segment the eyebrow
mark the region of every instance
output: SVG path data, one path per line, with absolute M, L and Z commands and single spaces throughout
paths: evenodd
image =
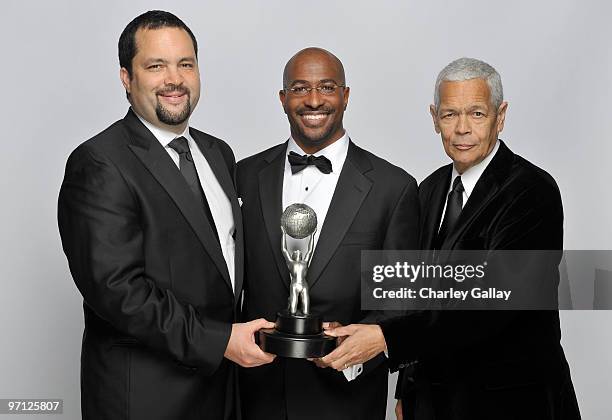
M 168 60 L 161 58 L 151 58 L 144 61 L 144 65 L 149 65 L 155 63 L 161 63 L 165 64 L 169 62 Z M 178 62 L 182 62 L 187 61 L 196 62 L 196 58 L 191 56 L 187 56 L 189 57 L 183 57 L 178 60 Z
M 166 63 L 167 61 L 161 58 L 149 58 L 144 61 L 143 64 L 146 65 L 154 63 Z
M 463 109 L 465 109 L 465 111 L 469 112 L 477 110 L 483 110 L 488 111 L 488 108 L 486 104 L 475 104 Z M 447 106 L 442 107 L 442 105 L 438 111 L 439 113 L 450 112 L 456 112 L 460 110 L 457 107 Z
M 482 110 L 488 110 L 488 107 L 484 104 L 476 104 L 466 109 L 469 111 Z
M 295 80 L 289 85 L 292 86 L 299 84 L 306 84 L 310 85 L 310 82 L 305 80 Z M 317 84 L 332 83 L 338 84 L 337 83 L 334 79 L 322 79 L 317 82 Z

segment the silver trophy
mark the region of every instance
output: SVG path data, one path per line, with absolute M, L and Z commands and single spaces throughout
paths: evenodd
M 310 306 L 309 286 L 307 280 L 308 267 L 313 254 L 314 246 L 314 239 L 317 229 L 317 219 L 315 211 L 305 204 L 296 203 L 287 207 L 281 215 L 281 228 L 282 232 L 281 247 L 290 275 L 289 295 L 287 308 L 277 313 L 275 329 L 261 329 L 259 335 L 259 342 L 265 351 L 282 357 L 303 358 L 315 358 L 324 356 L 333 350 L 336 345 L 336 339 L 323 334 L 322 321 L 322 315 L 311 313 Z M 300 249 L 290 250 L 287 245 L 287 235 L 297 240 L 307 239 L 307 249 L 304 254 Z
M 288 303 L 288 310 L 290 314 L 295 315 L 300 311 L 302 315 L 308 315 L 310 306 L 309 291 L 307 280 L 307 272 L 314 248 L 314 238 L 317 228 L 317 219 L 316 214 L 313 209 L 304 204 L 292 204 L 286 208 L 281 217 L 282 241 L 282 252 L 287 264 L 291 276 L 290 291 Z M 286 236 L 288 235 L 295 239 L 303 239 L 309 236 L 306 254 L 302 254 L 302 251 L 298 249 L 291 252 L 288 250 Z

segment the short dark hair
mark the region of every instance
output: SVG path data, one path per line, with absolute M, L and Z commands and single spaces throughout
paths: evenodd
M 118 48 L 119 62 L 121 67 L 125 68 L 130 76 L 132 75 L 132 61 L 137 52 L 136 45 L 135 35 L 138 29 L 157 29 L 166 27 L 175 28 L 180 28 L 186 31 L 192 39 L 195 53 L 197 59 L 198 49 L 197 42 L 195 36 L 189 28 L 183 21 L 173 14 L 165 11 L 158 10 L 154 10 L 143 13 L 135 18 L 125 27 L 119 39 Z

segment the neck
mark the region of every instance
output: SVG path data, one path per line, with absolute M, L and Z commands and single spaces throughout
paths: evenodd
M 459 175 L 463 175 L 463 174 L 466 170 L 470 168 L 471 167 L 467 166 L 459 165 L 455 163 L 454 166 L 455 169 Z
M 136 111 L 132 105 L 133 112 L 153 126 L 162 130 L 170 132 L 176 134 L 182 134 L 188 126 L 189 122 L 188 119 L 182 123 L 177 125 L 171 125 L 163 123 L 156 118 L 153 122 L 142 114 Z
M 158 121 L 158 122 L 152 124 L 161 129 L 167 131 L 171 132 L 175 134 L 181 134 L 184 132 L 188 125 L 188 121 L 185 121 L 185 122 L 178 125 L 170 125 L 162 123 Z

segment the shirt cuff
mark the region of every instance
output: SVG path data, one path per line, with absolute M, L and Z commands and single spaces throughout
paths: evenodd
M 357 364 L 347 368 L 342 371 L 345 377 L 349 382 L 357 378 L 363 371 L 363 364 Z

